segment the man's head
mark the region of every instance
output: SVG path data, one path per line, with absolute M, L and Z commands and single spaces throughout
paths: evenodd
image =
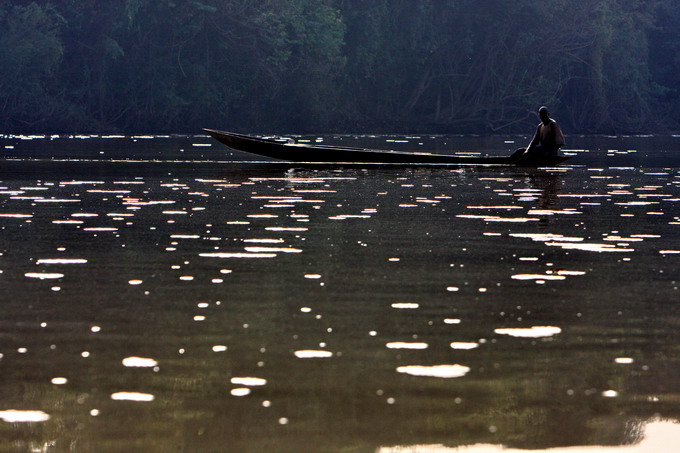
M 550 114 L 547 107 L 545 106 L 541 106 L 538 111 L 538 115 L 540 119 L 543 123 L 548 123 L 550 120 Z

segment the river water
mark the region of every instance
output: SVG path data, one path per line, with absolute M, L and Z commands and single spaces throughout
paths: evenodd
M 535 169 L 430 166 L 345 168 L 254 162 L 252 156 L 230 151 L 205 136 L 125 137 L 4 137 L 0 142 L 0 302 L 0 450 L 23 452 L 466 452 L 680 452 L 680 296 L 680 137 L 570 137 L 568 166 Z M 526 137 L 372 137 L 330 136 L 301 139 L 351 145 L 503 155 L 526 142 Z

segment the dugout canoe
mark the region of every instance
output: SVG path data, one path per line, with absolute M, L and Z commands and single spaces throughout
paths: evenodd
M 252 154 L 295 163 L 355 164 L 389 164 L 412 165 L 435 164 L 466 165 L 534 166 L 551 166 L 560 164 L 570 158 L 569 156 L 559 156 L 543 157 L 539 159 L 518 158 L 513 156 L 503 157 L 480 157 L 458 156 L 425 152 L 408 152 L 311 144 L 264 138 L 210 129 L 202 129 L 209 135 L 230 148 Z

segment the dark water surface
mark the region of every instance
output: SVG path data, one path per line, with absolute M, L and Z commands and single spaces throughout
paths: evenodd
M 554 169 L 534 169 L 433 166 L 342 168 L 251 162 L 204 137 L 55 138 L 4 137 L 0 176 L 0 451 L 149 452 L 568 452 L 680 452 L 680 273 L 680 137 L 570 137 L 571 165 Z M 461 150 L 502 155 L 526 142 L 522 137 L 323 137 L 324 142 L 428 150 Z

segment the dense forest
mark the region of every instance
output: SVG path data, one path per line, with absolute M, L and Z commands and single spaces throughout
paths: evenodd
M 676 0 L 147 0 L 56 0 L 42 1 L 0 0 L 0 132 L 195 132 L 204 127 L 259 132 L 418 132 L 509 133 L 535 125 L 537 107 L 546 104 L 570 133 L 620 133 L 677 131 L 680 127 L 680 13 Z

